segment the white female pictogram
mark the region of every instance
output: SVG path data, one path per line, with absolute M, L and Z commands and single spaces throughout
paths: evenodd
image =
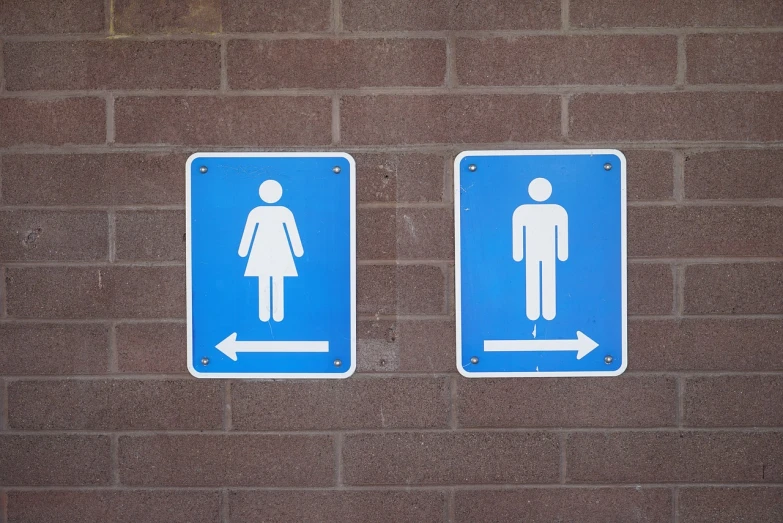
M 257 277 L 259 281 L 259 320 L 266 322 L 272 317 L 275 322 L 284 320 L 284 278 L 298 276 L 293 256 L 301 257 L 304 253 L 301 241 L 293 214 L 286 206 L 267 205 L 256 207 L 249 213 L 240 244 L 238 254 L 242 257 L 249 256 L 244 276 L 249 277 Z M 275 204 L 282 196 L 282 186 L 276 180 L 266 180 L 259 186 L 259 197 L 267 204 Z

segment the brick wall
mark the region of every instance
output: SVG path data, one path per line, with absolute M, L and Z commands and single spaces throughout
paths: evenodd
M 783 5 L 779 0 L 441 0 L 188 0 L 2 0 L 0 6 L 0 500 L 0 522 L 78 521 L 82 522 L 419 521 L 519 521 L 770 522 L 783 520 Z M 451 159 L 469 148 L 579 148 L 618 147 L 628 155 L 629 370 L 619 379 L 467 380 L 457 375 L 454 362 L 454 326 Z M 348 381 L 330 382 L 199 381 L 188 376 L 185 365 L 184 158 L 196 150 L 338 150 L 351 152 L 358 162 L 358 373 Z

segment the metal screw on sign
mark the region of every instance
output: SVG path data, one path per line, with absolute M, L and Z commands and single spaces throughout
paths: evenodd
M 472 164 L 468 166 L 468 170 L 471 172 L 475 172 L 477 170 L 477 166 L 474 164 Z
M 612 165 L 610 163 L 606 163 L 605 165 L 604 163 L 604 168 L 607 172 L 608 171 L 612 169 Z
M 342 363 L 340 359 L 335 359 L 334 362 L 334 366 L 339 367 L 343 364 Z
M 332 170 L 334 174 L 339 174 L 341 172 L 341 168 L 338 166 L 334 166 Z
M 201 360 L 201 364 L 206 366 L 207 365 L 209 364 L 209 358 L 205 357 L 204 356 Z
M 613 358 L 611 355 L 607 355 L 606 357 L 605 355 L 604 361 L 607 365 L 612 363 L 613 362 Z
M 477 364 L 479 362 L 479 358 L 474 356 L 475 357 L 471 357 L 470 362 L 473 364 Z
M 199 168 L 199 172 L 203 174 L 207 173 L 208 172 L 208 168 L 206 166 L 202 166 Z

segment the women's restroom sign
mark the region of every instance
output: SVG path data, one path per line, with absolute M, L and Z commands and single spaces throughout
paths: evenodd
M 455 159 L 455 272 L 457 368 L 465 377 L 520 377 L 617 376 L 627 368 L 626 314 L 626 163 L 623 154 L 615 150 L 564 150 L 556 151 L 489 151 L 463 152 Z
M 186 170 L 186 231 L 188 318 L 188 368 L 193 376 L 209 378 L 346 378 L 355 371 L 355 163 L 349 155 L 341 153 L 196 153 L 188 159 Z

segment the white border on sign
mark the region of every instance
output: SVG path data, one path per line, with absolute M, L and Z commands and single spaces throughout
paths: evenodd
M 613 149 L 579 149 L 569 150 L 562 150 L 505 150 L 483 151 L 464 151 L 457 155 L 454 162 L 455 269 L 456 346 L 456 364 L 458 372 L 465 377 L 472 378 L 495 377 L 576 377 L 599 376 L 618 376 L 627 369 L 627 261 L 626 190 L 626 159 L 621 151 Z M 621 165 L 621 188 L 620 192 L 621 204 L 621 290 L 622 366 L 614 371 L 525 372 L 467 372 L 462 366 L 461 283 L 460 216 L 460 162 L 467 157 L 480 156 L 542 156 L 545 155 L 614 155 L 619 158 Z
M 191 154 L 186 163 L 186 248 L 187 318 L 187 366 L 191 375 L 198 378 L 219 378 L 246 379 L 261 378 L 284 379 L 342 379 L 350 377 L 356 371 L 356 167 L 355 160 L 350 154 L 339 152 L 208 152 Z M 192 281 L 191 234 L 191 171 L 193 161 L 198 158 L 265 158 L 303 157 L 310 158 L 343 158 L 349 162 L 350 218 L 350 320 L 351 336 L 350 340 L 351 364 L 343 373 L 202 373 L 193 367 Z

